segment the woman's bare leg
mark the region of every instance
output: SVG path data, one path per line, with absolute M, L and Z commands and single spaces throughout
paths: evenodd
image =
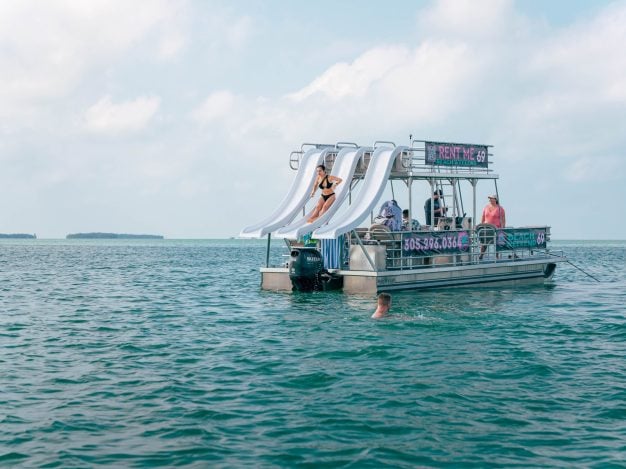
M 320 212 L 322 209 L 324 205 L 324 201 L 320 196 L 320 198 L 313 211 L 309 218 L 307 220 L 308 223 L 311 223 L 320 216 Z
M 333 195 L 325 201 L 321 210 L 318 216 L 318 217 L 323 215 L 328 210 L 335 200 L 335 195 Z

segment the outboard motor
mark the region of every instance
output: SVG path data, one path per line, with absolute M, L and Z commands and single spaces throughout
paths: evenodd
M 307 291 L 320 290 L 320 280 L 322 272 L 324 271 L 323 260 L 320 252 L 315 248 L 297 247 L 299 248 L 292 248 L 289 264 L 289 276 L 292 283 L 293 289 L 300 291 Z

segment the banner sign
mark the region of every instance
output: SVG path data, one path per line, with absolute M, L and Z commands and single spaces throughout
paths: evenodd
M 531 229 L 498 229 L 497 234 L 496 249 L 500 251 L 529 248 L 545 249 L 547 246 L 547 228 L 533 228 Z
M 402 244 L 403 256 L 421 256 L 425 257 L 443 254 L 468 253 L 470 247 L 470 235 L 467 230 L 457 231 L 417 232 L 402 233 Z M 547 228 L 516 228 L 512 229 L 496 229 L 496 251 L 504 251 L 518 249 L 545 249 L 547 245 Z M 492 234 L 481 242 L 485 244 L 492 244 L 494 239 Z
M 456 144 L 436 142 L 425 142 L 425 165 L 458 166 L 477 167 L 488 168 L 488 147 L 483 145 Z
M 440 232 L 420 232 L 404 233 L 402 236 L 402 247 L 404 256 L 430 256 L 440 254 L 468 252 L 470 245 L 469 231 L 442 231 Z

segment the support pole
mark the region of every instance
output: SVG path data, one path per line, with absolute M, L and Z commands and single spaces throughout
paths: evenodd
M 408 194 L 409 210 L 408 225 L 410 231 L 412 228 L 413 211 L 412 208 L 412 179 L 413 178 L 409 177 L 408 182 Z
M 367 259 L 373 271 L 377 271 L 375 265 L 373 261 L 369 255 L 362 242 L 356 231 L 357 230 L 353 230 L 353 233 L 356 239 Z
M 267 241 L 266 260 L 266 268 L 269 267 L 270 249 L 271 237 L 271 233 L 268 233 L 267 237 Z
M 454 223 L 456 223 L 456 217 L 459 216 L 459 208 L 457 202 L 457 194 L 455 180 L 450 178 L 449 182 L 452 188 L 453 207 L 452 214 L 453 218 L 454 216 Z
M 473 178 L 470 182 L 472 186 L 473 201 L 472 216 L 472 229 L 475 229 L 476 223 L 477 225 L 477 221 L 476 214 L 477 216 L 476 205 L 476 188 L 477 180 Z
M 435 183 L 434 179 L 430 179 L 430 194 L 431 202 L 430 207 L 431 215 L 430 220 L 431 218 L 430 228 L 434 228 L 434 198 L 433 196 L 435 188 Z M 440 200 L 440 207 L 442 206 L 442 202 Z
M 497 204 L 499 208 L 500 206 L 500 200 L 498 191 L 497 180 L 494 179 L 494 183 L 496 194 L 497 200 Z M 500 225 L 502 228 L 506 228 L 502 223 L 502 213 L 500 209 L 498 211 L 500 221 Z

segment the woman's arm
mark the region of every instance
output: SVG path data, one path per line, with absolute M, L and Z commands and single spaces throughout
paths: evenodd
M 337 185 L 343 182 L 344 181 L 340 178 L 335 176 L 329 176 L 329 180 L 336 185 Z
M 320 178 L 316 178 L 316 179 L 313 185 L 311 193 L 310 198 L 313 198 L 315 194 L 317 186 L 318 186 L 318 179 Z

